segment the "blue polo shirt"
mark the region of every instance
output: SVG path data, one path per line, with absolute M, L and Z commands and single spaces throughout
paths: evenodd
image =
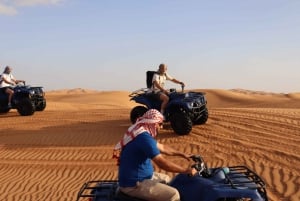
M 157 143 L 154 139 L 148 132 L 143 132 L 145 133 L 140 134 L 132 141 L 127 144 L 122 150 L 120 158 L 119 175 L 118 174 L 119 184 L 122 187 L 131 187 L 136 186 L 137 181 L 143 181 L 144 179 L 148 179 L 152 178 L 153 172 L 154 171 L 153 166 L 150 160 L 159 154 L 161 154 L 157 147 Z

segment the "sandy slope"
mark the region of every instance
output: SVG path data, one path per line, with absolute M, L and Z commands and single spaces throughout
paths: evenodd
M 117 177 L 117 168 L 113 159 L 111 159 L 113 146 L 120 138 L 129 125 L 129 111 L 135 104 L 129 101 L 128 92 L 98 92 L 80 89 L 56 91 L 47 93 L 47 107 L 45 111 L 36 113 L 29 117 L 22 117 L 14 110 L 0 116 L 0 200 L 36 201 L 41 200 L 75 200 L 79 189 L 85 181 L 93 179 L 113 179 Z M 270 200 L 275 201 L 283 200 L 288 201 L 300 201 L 300 93 L 286 94 L 278 94 L 240 90 L 226 90 L 209 89 L 197 91 L 206 91 L 210 116 L 208 122 L 204 125 L 194 127 L 192 133 L 187 136 L 177 136 L 166 126 L 158 138 L 161 142 L 169 144 L 183 151 L 202 154 L 209 166 L 225 166 L 243 164 L 256 171 L 266 181 Z M 185 166 L 185 161 L 176 157 L 172 159 Z

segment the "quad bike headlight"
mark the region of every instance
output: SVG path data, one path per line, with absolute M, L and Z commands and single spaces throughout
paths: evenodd
M 35 91 L 34 90 L 30 90 L 29 93 L 30 95 L 34 95 L 35 93 Z
M 193 107 L 193 102 L 188 102 L 187 105 L 189 109 L 192 109 Z

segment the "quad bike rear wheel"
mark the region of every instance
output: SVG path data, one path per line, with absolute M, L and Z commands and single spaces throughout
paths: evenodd
M 242 198 L 223 198 L 221 199 L 216 200 L 218 201 L 252 201 L 252 199 Z
M 134 124 L 136 122 L 137 118 L 138 118 L 144 115 L 148 110 L 146 107 L 142 106 L 138 106 L 134 107 L 131 111 L 130 116 L 131 123 Z
M 191 132 L 193 123 L 192 122 L 190 118 L 187 113 L 181 112 L 176 112 L 172 114 L 171 113 L 170 120 L 171 126 L 176 134 L 181 135 L 186 135 L 190 133 Z
M 5 107 L 1 106 L 0 107 L 0 113 L 8 113 L 10 110 L 11 109 L 6 106 Z

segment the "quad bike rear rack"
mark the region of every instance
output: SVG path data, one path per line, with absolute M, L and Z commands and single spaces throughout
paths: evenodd
M 267 195 L 266 186 L 265 182 L 254 172 L 247 167 L 245 166 L 233 166 L 229 167 L 229 171 L 230 172 L 225 174 L 225 181 L 224 185 L 227 186 L 229 185 L 231 188 L 236 189 L 256 189 L 265 200 L 266 201 L 268 201 Z
M 92 180 L 94 181 L 89 181 L 83 184 L 83 185 L 78 193 L 76 201 L 79 201 L 81 197 L 82 198 L 102 198 L 105 200 L 113 200 L 114 193 L 116 190 L 118 186 L 118 181 L 116 180 Z M 99 189 L 101 189 L 101 191 L 96 191 Z

